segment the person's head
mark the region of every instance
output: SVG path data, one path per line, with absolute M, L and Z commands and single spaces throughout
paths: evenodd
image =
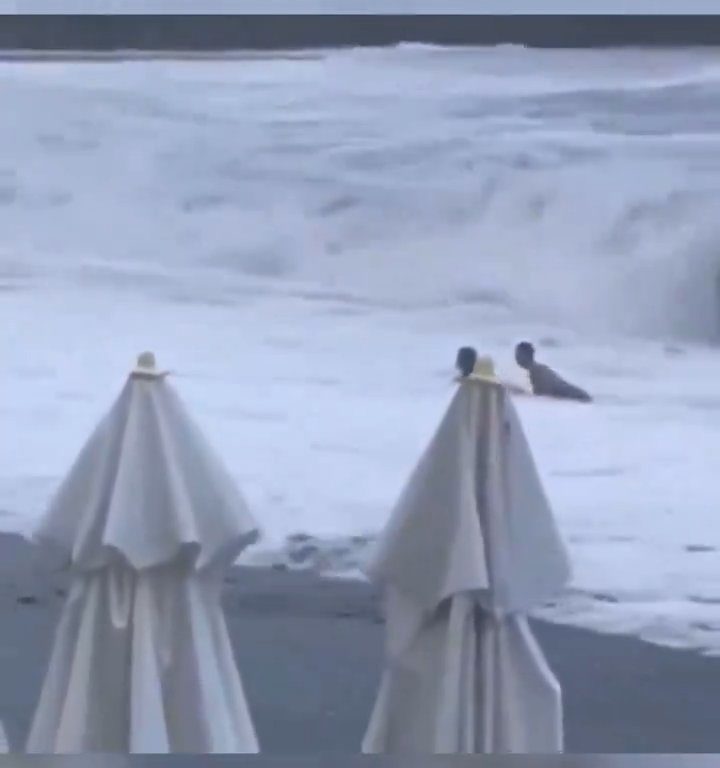
M 515 358 L 518 365 L 524 369 L 528 369 L 533 365 L 535 357 L 535 350 L 532 344 L 526 341 L 524 341 L 516 345 L 515 352 Z
M 456 366 L 462 376 L 467 377 L 472 373 L 477 359 L 477 353 L 475 349 L 471 347 L 461 347 L 458 351 L 456 359 Z

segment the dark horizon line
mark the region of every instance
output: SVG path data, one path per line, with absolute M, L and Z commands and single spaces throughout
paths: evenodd
M 451 46 L 484 46 L 513 44 L 536 48 L 669 47 L 720 46 L 720 15 L 648 15 L 450 14 L 265 14 L 188 14 L 80 15 L 58 14 L 0 15 L 0 50 L 19 52 L 104 52 L 123 51 L 152 52 L 209 52 L 255 50 L 292 50 L 343 47 L 377 47 L 411 43 L 420 43 Z

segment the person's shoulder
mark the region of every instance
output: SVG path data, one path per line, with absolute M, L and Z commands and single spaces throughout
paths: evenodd
M 567 381 L 548 365 L 536 363 L 531 372 L 531 380 L 536 393 L 545 395 L 560 396 L 572 386 Z
M 543 380 L 557 380 L 561 378 L 549 365 L 539 363 L 535 363 L 530 373 L 535 378 Z
M 566 380 L 556 372 L 549 366 L 541 364 L 537 364 L 534 369 L 535 375 L 532 380 L 536 394 L 541 394 L 564 399 L 570 399 L 591 402 L 592 398 L 587 392 Z

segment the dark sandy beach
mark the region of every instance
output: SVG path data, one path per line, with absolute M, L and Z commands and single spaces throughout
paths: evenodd
M 364 583 L 328 580 L 307 573 L 237 568 L 227 578 L 225 601 L 228 623 L 264 753 L 273 754 L 336 752 L 357 752 L 374 699 L 381 669 L 383 630 L 377 595 Z M 564 687 L 567 746 L 569 752 L 626 752 L 681 753 L 720 752 L 717 706 L 720 699 L 720 660 L 657 647 L 632 638 L 610 636 L 537 622 L 535 628 L 550 662 Z M 22 746 L 39 691 L 64 593 L 64 576 L 51 574 L 41 553 L 16 536 L 0 535 L 0 716 L 14 750 Z

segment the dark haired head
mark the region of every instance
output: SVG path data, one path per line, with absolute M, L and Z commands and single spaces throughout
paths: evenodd
M 529 368 L 534 363 L 535 351 L 534 347 L 531 343 L 524 341 L 516 345 L 515 352 L 515 359 L 519 366 L 525 368 Z
M 477 359 L 477 353 L 475 349 L 471 347 L 463 347 L 458 350 L 456 361 L 456 367 L 465 378 L 471 374 L 475 366 Z

